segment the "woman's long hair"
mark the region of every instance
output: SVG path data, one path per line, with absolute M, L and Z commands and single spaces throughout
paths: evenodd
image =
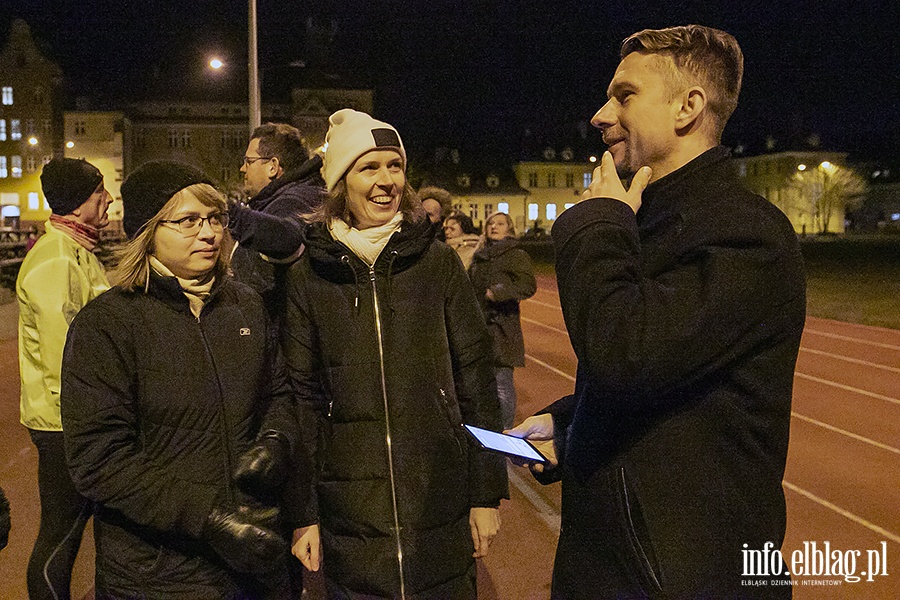
M 220 192 L 210 185 L 201 183 L 189 186 L 179 191 L 149 220 L 140 228 L 136 236 L 119 251 L 117 264 L 110 274 L 110 282 L 128 291 L 147 290 L 150 278 L 150 257 L 154 252 L 155 232 L 161 221 L 171 218 L 180 207 L 186 194 L 192 194 L 205 206 L 227 213 L 227 207 L 225 199 Z M 218 257 L 213 269 L 214 275 L 218 279 L 227 275 L 230 261 L 231 236 L 227 228 L 223 232 L 223 237 Z

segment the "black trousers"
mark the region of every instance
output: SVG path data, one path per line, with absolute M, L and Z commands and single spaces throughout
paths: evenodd
M 92 504 L 76 491 L 68 471 L 65 458 L 63 433 L 54 431 L 28 430 L 38 451 L 38 483 L 41 511 L 39 532 L 27 567 L 27 585 L 30 600 L 69 600 L 72 568 L 79 549 L 84 529 L 92 511 Z

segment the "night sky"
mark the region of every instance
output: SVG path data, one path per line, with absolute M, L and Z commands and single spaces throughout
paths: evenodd
M 724 29 L 736 36 L 745 53 L 744 85 L 738 108 L 725 133 L 725 144 L 758 147 L 769 134 L 783 147 L 818 133 L 824 149 L 849 151 L 864 157 L 886 157 L 900 148 L 900 3 L 887 0 L 798 2 L 683 0 L 659 3 L 642 0 L 572 1 L 456 0 L 339 2 L 258 0 L 260 65 L 268 85 L 304 74 L 282 66 L 296 59 L 314 63 L 304 24 L 309 17 L 337 19 L 333 51 L 321 71 L 340 76 L 342 81 L 375 88 L 375 115 L 397 126 L 413 156 L 441 144 L 479 157 L 514 158 L 526 143 L 560 145 L 573 137 L 605 100 L 605 89 L 616 67 L 621 40 L 635 30 L 696 22 Z M 230 84 L 235 100 L 246 96 L 247 1 L 72 0 L 68 1 L 3 0 L 0 10 L 0 38 L 5 42 L 12 17 L 25 18 L 48 55 L 64 69 L 69 94 L 90 96 L 96 108 L 122 108 L 126 101 L 149 93 L 154 81 L 174 96 L 201 88 L 206 97 L 226 96 Z M 213 81 L 202 65 L 212 52 L 227 56 L 232 70 Z M 602 148 L 598 135 L 590 132 L 586 142 Z

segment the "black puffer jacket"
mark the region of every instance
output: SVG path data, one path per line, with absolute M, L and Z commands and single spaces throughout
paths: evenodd
M 433 240 L 433 230 L 425 223 L 404 222 L 388 243 L 371 270 L 344 245 L 333 240 L 323 223 L 310 226 L 306 251 L 289 273 L 284 346 L 289 373 L 300 405 L 305 440 L 312 441 L 311 453 L 317 467 L 318 514 L 310 511 L 310 523 L 318 518 L 322 527 L 325 575 L 354 591 L 388 597 L 399 596 L 398 523 L 406 597 L 429 597 L 438 585 L 464 575 L 474 560 L 468 517 L 471 506 L 495 507 L 508 494 L 504 459 L 471 448 L 460 424 L 464 422 L 496 430 L 500 425 L 500 412 L 491 370 L 488 335 L 469 282 L 453 249 Z
M 199 537 L 216 500 L 239 501 L 239 493 L 231 481 L 238 456 L 247 449 L 261 428 L 279 430 L 296 446 L 300 446 L 296 416 L 275 344 L 268 338 L 266 314 L 258 295 L 242 284 L 228 280 L 214 288 L 198 320 L 175 279 L 153 276 L 147 295 L 113 288 L 85 306 L 70 326 L 62 370 L 61 407 L 69 469 L 79 492 L 100 504 L 95 520 L 97 594 L 121 598 L 254 598 L 263 596 L 250 576 L 234 574 Z
M 322 159 L 316 155 L 294 170 L 271 182 L 245 205 L 236 203 L 229 211 L 230 218 L 229 229 L 238 245 L 233 254 L 231 265 L 237 280 L 247 284 L 259 293 L 263 298 L 271 318 L 278 319 L 283 311 L 284 278 L 288 267 L 295 261 L 302 249 L 304 220 L 300 216 L 313 212 L 320 202 L 324 186 L 320 173 Z
M 518 247 L 518 243 L 513 237 L 490 243 L 476 252 L 469 270 L 469 275 L 485 317 L 492 338 L 494 362 L 495 366 L 512 367 L 524 367 L 524 343 L 520 319 L 519 302 L 534 295 L 537 290 L 533 266 L 527 253 Z M 490 289 L 494 300 L 488 300 L 485 293 Z

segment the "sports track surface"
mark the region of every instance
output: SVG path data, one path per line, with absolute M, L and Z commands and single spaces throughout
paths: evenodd
M 788 508 L 788 532 L 782 550 L 790 565 L 792 553 L 814 542 L 817 549 L 839 550 L 846 566 L 850 551 L 859 550 L 855 573 L 867 570 L 867 550 L 886 557 L 886 574 L 852 583 L 839 576 L 812 575 L 795 577 L 794 599 L 900 599 L 900 331 L 808 318 L 795 377 L 790 447 L 784 485 Z M 560 486 L 539 486 L 524 469 L 510 466 L 511 500 L 501 507 L 503 526 L 487 558 L 479 562 L 479 599 L 526 600 L 547 598 L 559 524 Z M 0 600 L 26 599 L 24 571 L 37 528 L 39 516 L 36 487 L 36 452 L 18 418 L 18 375 L 15 338 L 0 340 L 0 482 L 13 506 L 13 530 L 9 547 L 0 554 Z M 539 290 L 533 298 L 522 303 L 522 318 L 526 344 L 526 367 L 515 371 L 519 399 L 519 421 L 573 389 L 576 361 L 567 337 L 553 277 L 539 277 Z M 73 598 L 92 599 L 92 540 L 89 526 L 73 580 Z

